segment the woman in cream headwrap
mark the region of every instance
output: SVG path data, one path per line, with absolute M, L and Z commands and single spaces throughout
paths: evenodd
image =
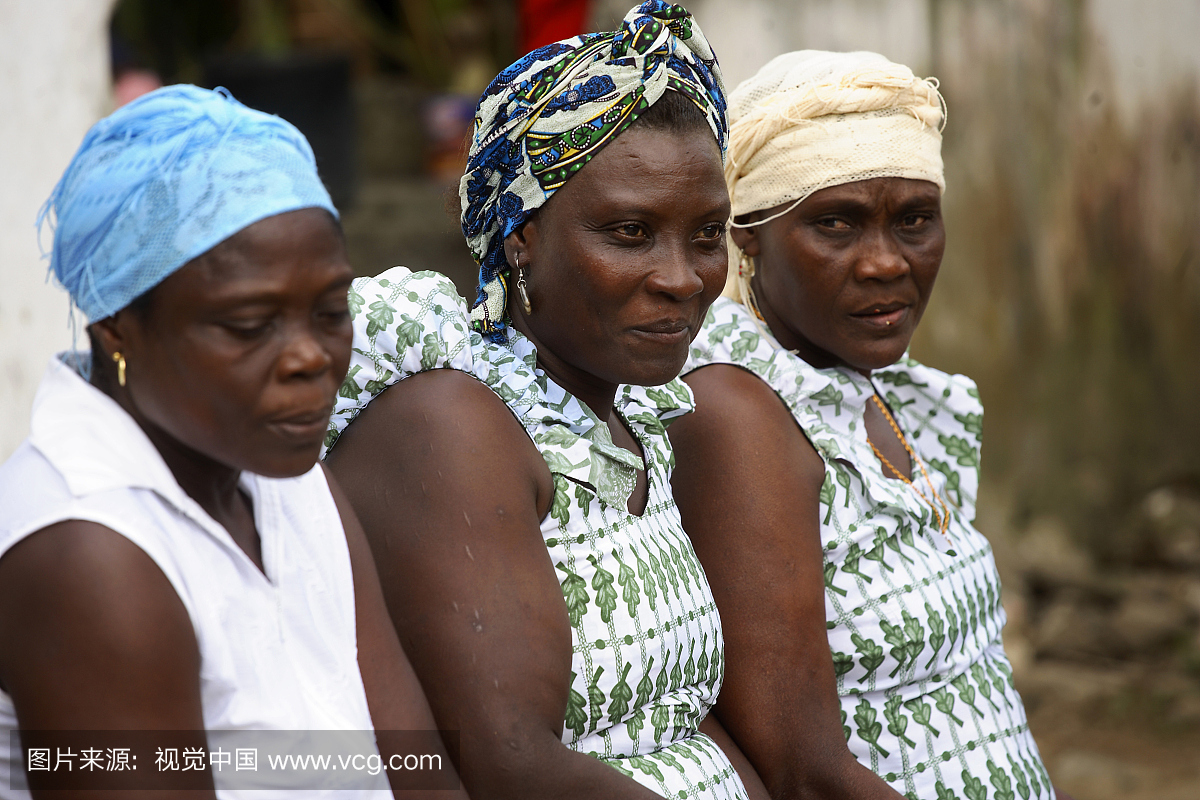
M 945 110 L 936 84 L 876 54 L 805 51 L 778 57 L 730 95 L 731 142 L 725 171 L 733 205 L 736 272 L 727 295 L 712 307 L 684 370 L 698 409 L 670 429 L 679 462 L 673 481 L 685 526 L 706 569 L 726 628 L 727 674 L 716 712 L 776 798 L 806 796 L 937 800 L 1054 797 L 999 638 L 1004 621 L 997 571 L 987 540 L 973 527 L 982 414 L 974 382 L 923 366 L 905 354 L 935 281 L 946 242 L 939 204 L 944 185 L 940 149 Z

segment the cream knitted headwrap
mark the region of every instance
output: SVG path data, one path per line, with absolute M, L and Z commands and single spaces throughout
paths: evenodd
M 753 77 L 739 85 L 729 96 L 730 139 L 725 171 L 734 217 L 787 204 L 788 208 L 752 225 L 783 215 L 812 194 L 824 188 L 877 177 L 896 177 L 929 180 L 945 191 L 940 137 L 946 114 L 936 79 L 919 79 L 909 68 L 870 52 L 842 53 L 810 50 L 784 54 L 770 61 Z M 726 293 L 749 305 L 749 279 L 754 270 L 742 268 L 742 253 L 730 243 L 731 268 Z

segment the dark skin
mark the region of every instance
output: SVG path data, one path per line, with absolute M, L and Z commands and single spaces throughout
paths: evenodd
M 944 252 L 945 234 L 940 211 L 940 192 L 932 182 L 893 178 L 880 178 L 832 187 L 815 193 L 786 216 L 761 226 L 734 229 L 733 238 L 745 253 L 762 265 L 751 282 L 766 324 L 782 345 L 819 369 L 844 365 L 869 377 L 871 370 L 892 364 L 904 353 L 928 303 Z M 905 479 L 913 478 L 910 458 L 876 404 L 868 403 L 865 418 L 869 439 Z M 749 215 L 751 221 L 771 215 L 774 209 Z
M 181 488 L 226 529 L 247 557 L 262 570 L 261 549 L 250 502 L 236 484 L 243 469 L 273 477 L 300 476 L 316 463 L 328 415 L 349 361 L 351 333 L 346 294 L 352 274 L 337 223 L 322 209 L 305 209 L 260 220 L 177 271 L 155 288 L 146 307 L 128 308 L 89 327 L 98 354 L 92 382 L 131 415 L 159 451 Z M 21 727 L 30 730 L 175 730 L 203 732 L 200 680 L 201 656 L 187 611 L 163 573 L 143 551 L 115 531 L 91 522 L 66 521 L 33 533 L 0 558 L 0 683 L 12 697 Z M 329 479 L 345 531 L 353 571 L 359 666 L 376 729 L 434 729 L 425 697 L 391 627 L 364 533 L 339 488 Z M 111 355 L 118 351 L 126 358 L 126 386 L 120 387 Z M 398 793 L 402 797 L 467 796 L 460 792 Z M 166 791 L 143 791 L 146 800 L 177 796 Z M 108 793 L 84 792 L 79 797 L 100 798 Z M 215 797 L 211 789 L 188 797 Z
M 724 222 L 718 216 L 722 200 L 710 176 L 714 143 L 692 141 L 679 153 L 670 152 L 651 132 L 635 129 L 598 155 L 602 169 L 581 171 L 530 220 L 504 242 L 509 264 L 521 263 L 534 313 L 528 316 L 514 296 L 509 303 L 513 325 L 537 345 L 539 364 L 555 382 L 568 390 L 608 424 L 614 443 L 643 458 L 640 446 L 612 408 L 618 384 L 659 385 L 675 377 L 713 299 L 712 282 L 724 268 Z M 629 510 L 638 515 L 645 506 L 647 490 L 644 470 L 640 472 Z M 695 171 L 708 179 L 695 198 L 690 196 Z M 670 203 L 697 202 L 697 210 L 685 215 Z M 647 150 L 648 141 L 660 144 Z
M 777 394 L 757 376 L 731 365 L 708 365 L 684 377 L 696 395 L 697 410 L 668 429 L 678 457 L 672 483 L 685 526 L 708 575 L 723 620 L 726 643 L 726 677 L 715 712 L 761 776 L 773 800 L 853 798 L 857 800 L 901 800 L 902 796 L 849 752 L 843 735 L 834 669 L 827 638 L 819 498 L 825 465 Z M 735 241 L 757 264 L 752 286 L 766 324 L 780 343 L 817 368 L 845 367 L 866 375 L 901 358 L 931 295 L 946 243 L 938 188 L 932 182 L 880 177 L 820 190 L 780 219 L 732 232 Z M 912 478 L 911 459 L 876 405 L 868 401 L 865 421 L 869 440 L 904 477 Z M 773 215 L 779 208 L 748 215 L 747 222 Z
M 561 741 L 571 676 L 572 642 L 566 603 L 539 528 L 553 501 L 554 485 L 545 461 L 509 408 L 490 389 L 463 373 L 446 370 L 418 374 L 386 390 L 348 427 L 327 462 L 346 487 L 372 544 L 391 616 L 428 694 L 440 727 L 461 730 L 461 776 L 474 798 L 613 798 L 651 800 L 659 796 L 599 760 L 567 748 Z M 612 405 L 619 383 L 661 384 L 676 376 L 709 305 L 720 292 L 725 270 L 724 226 L 729 210 L 717 148 L 709 131 L 681 134 L 629 128 L 578 172 L 504 245 L 511 264 L 521 261 L 533 310 L 528 316 L 510 299 L 514 326 L 537 344 L 539 366 L 607 423 L 616 443 L 641 456 L 641 450 Z M 746 773 L 743 780 L 764 799 L 766 792 L 714 718 L 703 725 Z M 630 513 L 640 513 L 647 501 L 644 475 L 630 502 Z

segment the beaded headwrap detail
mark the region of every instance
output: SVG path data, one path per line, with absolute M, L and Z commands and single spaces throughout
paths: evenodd
M 471 312 L 472 326 L 494 342 L 507 341 L 508 266 L 502 242 L 592 157 L 670 89 L 690 98 L 704 113 L 723 155 L 727 137 L 724 87 L 717 61 L 701 30 L 684 7 L 651 0 L 628 12 L 619 31 L 584 35 L 538 48 L 502 71 L 483 94 L 478 105 L 468 165 L 460 184 L 462 230 L 480 270 L 478 293 Z

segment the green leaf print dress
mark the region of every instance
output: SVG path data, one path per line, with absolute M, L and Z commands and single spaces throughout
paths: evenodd
M 819 498 L 828 632 L 848 746 L 855 756 L 907 797 L 923 800 L 1053 800 L 1053 791 L 1027 722 L 1000 639 L 1004 620 L 998 574 L 988 541 L 972 526 L 978 484 L 982 410 L 974 383 L 963 376 L 951 376 L 906 358 L 867 377 L 846 368 L 817 370 L 761 332 L 743 306 L 723 297 L 711 308 L 684 371 L 719 363 L 736 364 L 759 376 L 780 396 L 825 463 L 826 479 Z M 865 436 L 864 409 L 875 390 L 884 398 L 938 491 L 952 507 L 948 534 L 941 534 L 930 510 L 904 482 L 886 477 Z
M 664 425 L 692 409 L 691 393 L 679 380 L 658 388 L 621 386 L 614 404 L 645 451 L 650 500 L 642 516 L 628 514 L 627 505 L 641 462 L 632 453 L 613 444 L 607 425 L 538 369 L 533 344 L 514 329 L 507 344 L 488 343 L 470 329 L 465 305 L 447 278 L 432 272 L 413 273 L 398 267 L 371 278 L 356 280 L 350 293 L 354 335 L 352 366 L 340 393 L 325 443 L 328 448 L 371 398 L 402 378 L 428 369 L 453 368 L 472 374 L 496 392 L 518 417 L 550 468 L 556 488 L 551 510 L 541 525 L 542 534 L 566 601 L 573 646 L 572 673 L 562 740 L 570 748 L 597 757 L 664 797 L 721 800 L 747 797 L 743 786 L 723 752 L 696 728 L 716 700 L 723 676 L 723 641 L 720 621 L 705 574 L 682 527 L 669 484 L 674 461 Z

